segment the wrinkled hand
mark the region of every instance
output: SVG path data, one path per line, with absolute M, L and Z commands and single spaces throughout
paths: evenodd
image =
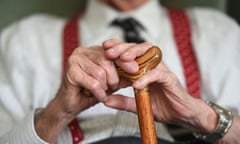
M 57 97 L 59 100 L 64 111 L 70 114 L 74 115 L 87 108 L 95 104 L 100 101 L 101 102 L 105 102 L 107 98 L 106 91 L 110 89 L 115 89 L 118 87 L 119 79 L 114 65 L 112 61 L 105 58 L 104 51 L 102 47 L 98 46 L 87 48 L 78 48 L 74 50 L 73 54 L 69 58 L 62 85 L 58 94 Z M 89 90 L 92 94 L 91 96 L 87 96 L 83 94 L 83 88 Z
M 55 143 L 57 137 L 64 127 L 80 112 L 90 107 L 99 102 L 103 102 L 104 103 L 107 99 L 107 93 L 110 92 L 119 87 L 119 78 L 112 60 L 106 59 L 104 52 L 104 49 L 100 46 L 92 46 L 94 47 L 85 48 L 81 47 L 75 49 L 70 57 L 69 57 L 66 70 L 65 70 L 61 86 L 56 96 L 47 106 L 37 117 L 35 123 L 36 131 L 40 137 L 51 143 Z M 88 90 L 92 93 L 90 97 L 84 94 L 84 89 Z
M 142 89 L 148 86 L 152 102 L 153 113 L 157 121 L 167 123 L 171 123 L 184 125 L 193 129 L 198 129 L 198 125 L 202 125 L 203 120 L 205 125 L 208 117 L 203 117 L 206 115 L 200 115 L 204 118 L 199 118 L 199 115 L 205 110 L 210 108 L 205 106 L 205 109 L 200 111 L 199 108 L 205 105 L 201 100 L 195 99 L 190 96 L 182 86 L 179 81 L 175 74 L 173 73 L 161 62 L 156 68 L 145 73 L 142 77 L 135 81 L 132 85 L 135 89 Z M 119 65 L 123 70 L 128 71 L 136 71 L 137 66 L 135 66 L 135 58 L 143 54 L 152 46 L 150 43 L 136 44 L 132 44 L 130 45 L 126 43 L 120 42 L 117 40 L 108 40 L 103 45 L 105 49 L 107 58 L 115 60 L 117 65 Z M 132 112 L 136 112 L 136 104 L 135 99 L 120 95 L 110 95 L 107 101 L 106 105 L 110 107 L 128 111 Z M 203 129 L 204 132 L 208 130 Z

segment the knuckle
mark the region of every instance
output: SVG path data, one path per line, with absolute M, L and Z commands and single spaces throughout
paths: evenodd
M 91 90 L 94 92 L 99 91 L 97 90 L 101 89 L 101 84 L 97 81 L 95 81 L 95 82 L 91 84 L 91 88 L 92 86 Z
M 109 84 L 112 86 L 116 86 L 118 84 L 119 80 L 119 78 L 117 77 L 113 77 L 109 80 Z
M 101 77 L 105 77 L 105 70 L 104 70 L 100 68 L 96 68 L 95 71 L 95 72 L 96 77 L 103 78 Z
M 168 74 L 166 75 L 168 75 L 166 80 L 169 85 L 174 85 L 178 84 L 178 77 L 173 73 L 172 72 L 168 72 Z
M 171 71 L 169 75 L 170 77 L 173 81 L 177 81 L 178 79 L 176 75 L 173 73 Z
M 77 63 L 78 59 L 78 57 L 74 55 L 71 55 L 68 60 L 68 65 L 71 65 Z
M 97 97 L 101 96 L 103 90 L 102 89 L 99 85 L 94 85 L 96 84 L 93 85 L 92 83 L 89 87 L 89 90 L 92 95 L 93 96 Z
M 124 48 L 124 43 L 120 43 L 116 45 L 115 48 L 120 49 Z
M 100 59 L 99 57 L 100 64 L 106 67 L 108 67 L 113 66 L 113 62 L 109 60 L 108 61 L 105 57 L 101 57 Z
M 81 74 L 80 76 L 79 73 L 77 69 L 73 67 L 69 68 L 69 69 L 67 73 L 66 72 L 66 77 L 69 82 L 74 85 L 77 85 L 79 81 L 81 78 L 80 79 Z
M 72 54 L 75 55 L 82 53 L 85 49 L 81 47 L 76 48 L 74 49 Z

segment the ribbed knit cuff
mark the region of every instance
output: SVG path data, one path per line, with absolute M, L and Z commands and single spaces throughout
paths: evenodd
M 7 138 L 6 143 L 17 144 L 23 143 L 24 144 L 48 144 L 48 143 L 40 138 L 37 134 L 35 130 L 34 122 L 34 118 L 38 113 L 40 109 L 37 109 L 28 114 L 19 124 L 16 124 L 12 131 L 8 136 L 8 140 Z

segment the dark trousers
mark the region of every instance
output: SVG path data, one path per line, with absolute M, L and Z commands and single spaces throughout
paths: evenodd
M 141 144 L 141 139 L 137 137 L 112 137 L 114 138 L 110 138 L 97 142 L 91 144 Z M 178 142 L 170 142 L 162 139 L 158 139 L 158 144 L 210 144 L 202 141 L 196 140 L 189 140 Z
M 94 144 L 141 144 L 141 139 L 137 137 L 113 137 L 115 138 L 111 138 L 97 142 L 93 143 Z M 164 140 L 158 139 L 158 144 L 175 144 Z

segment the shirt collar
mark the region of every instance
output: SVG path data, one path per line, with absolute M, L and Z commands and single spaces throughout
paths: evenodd
M 157 27 L 160 27 L 161 12 L 162 8 L 158 0 L 150 0 L 149 2 L 138 9 L 129 14 L 133 17 L 143 25 L 148 33 L 150 33 L 150 35 L 155 36 L 156 34 L 156 29 L 160 29 Z
M 104 4 L 97 0 L 89 0 L 88 6 L 85 14 L 84 18 L 89 28 L 92 32 L 96 33 L 108 27 L 111 22 L 116 18 L 126 17 L 130 16 L 134 18 L 138 21 L 145 27 L 146 31 L 150 33 L 152 36 L 156 35 L 156 28 L 160 26 L 156 21 L 160 21 L 161 11 L 161 6 L 158 0 L 151 0 L 141 7 L 132 11 L 126 13 L 122 13 Z

